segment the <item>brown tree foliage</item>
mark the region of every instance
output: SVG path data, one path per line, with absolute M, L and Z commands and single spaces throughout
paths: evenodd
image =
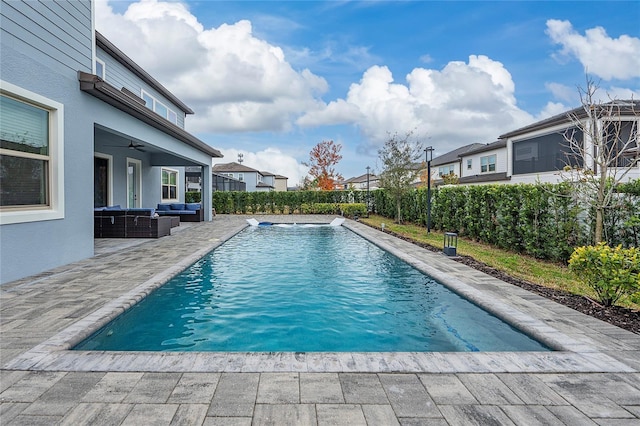
M 335 184 L 343 179 L 342 175 L 337 172 L 334 167 L 343 157 L 339 154 L 342 147 L 341 144 L 335 144 L 333 140 L 319 142 L 310 152 L 309 163 L 303 163 L 306 167 L 310 167 L 309 174 L 317 184 L 317 187 L 322 190 L 335 190 Z

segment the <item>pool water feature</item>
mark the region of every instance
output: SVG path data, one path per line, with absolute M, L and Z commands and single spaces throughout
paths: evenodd
M 343 227 L 294 226 L 290 227 L 260 226 L 246 229 L 211 252 L 73 349 L 80 350 L 143 351 L 308 352 L 535 351 L 545 351 L 549 349 L 499 319 L 459 296 L 408 264 Z

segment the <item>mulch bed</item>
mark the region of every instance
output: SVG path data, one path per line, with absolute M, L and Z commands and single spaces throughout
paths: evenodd
M 596 318 L 640 335 L 640 311 L 635 311 L 619 306 L 603 306 L 586 297 L 532 283 L 511 276 L 474 259 L 468 256 L 451 257 L 454 260 L 506 282 L 517 286 L 571 308 L 582 313 Z M 442 248 L 438 248 L 428 244 L 418 242 L 389 230 L 383 231 L 433 252 L 442 252 Z

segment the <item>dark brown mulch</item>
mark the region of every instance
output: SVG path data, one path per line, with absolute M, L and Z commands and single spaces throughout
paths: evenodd
M 588 298 L 563 291 L 546 287 L 513 277 L 503 272 L 497 270 L 468 256 L 457 256 L 452 259 L 506 282 L 515 285 L 583 313 L 640 335 L 640 311 L 635 311 L 619 306 L 603 306 Z M 384 232 L 391 234 L 399 238 L 417 245 L 428 250 L 436 252 L 442 252 L 442 248 L 435 247 L 431 245 L 419 242 L 403 236 L 391 231 L 385 230 Z

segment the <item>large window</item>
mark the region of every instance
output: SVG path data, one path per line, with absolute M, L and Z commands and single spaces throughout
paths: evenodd
M 454 174 L 455 166 L 453 165 L 448 165 L 440 167 L 439 166 L 438 175 L 441 177 L 449 175 Z
M 177 125 L 177 115 L 174 111 L 170 109 L 165 105 L 156 99 L 151 95 L 143 90 L 141 96 L 144 101 L 146 106 L 164 118 L 173 123 Z
M 583 167 L 583 160 L 580 156 L 573 153 L 565 137 L 571 138 L 578 144 L 582 144 L 583 138 L 582 132 L 575 128 L 571 128 L 563 132 L 553 133 L 513 143 L 513 175 L 532 173 L 549 172 L 561 170 L 567 165 L 579 167 Z
M 178 176 L 178 172 L 174 170 L 168 169 L 162 169 L 162 200 L 177 200 L 178 196 L 177 187 Z
M 13 223 L 52 219 L 63 217 L 62 151 L 61 147 L 62 141 L 63 105 L 2 81 L 2 90 L 0 98 L 0 218 L 2 223 Z
M 633 166 L 638 160 L 630 156 L 625 156 L 623 152 L 636 148 L 638 143 L 638 123 L 634 121 L 624 121 L 620 122 L 611 122 L 604 127 L 603 140 L 606 140 L 607 152 L 605 157 L 611 160 L 609 166 L 616 167 L 626 167 Z
M 493 154 L 494 155 L 484 156 L 480 158 L 481 169 L 481 173 L 485 173 L 494 172 L 496 171 L 496 167 L 497 155 Z

